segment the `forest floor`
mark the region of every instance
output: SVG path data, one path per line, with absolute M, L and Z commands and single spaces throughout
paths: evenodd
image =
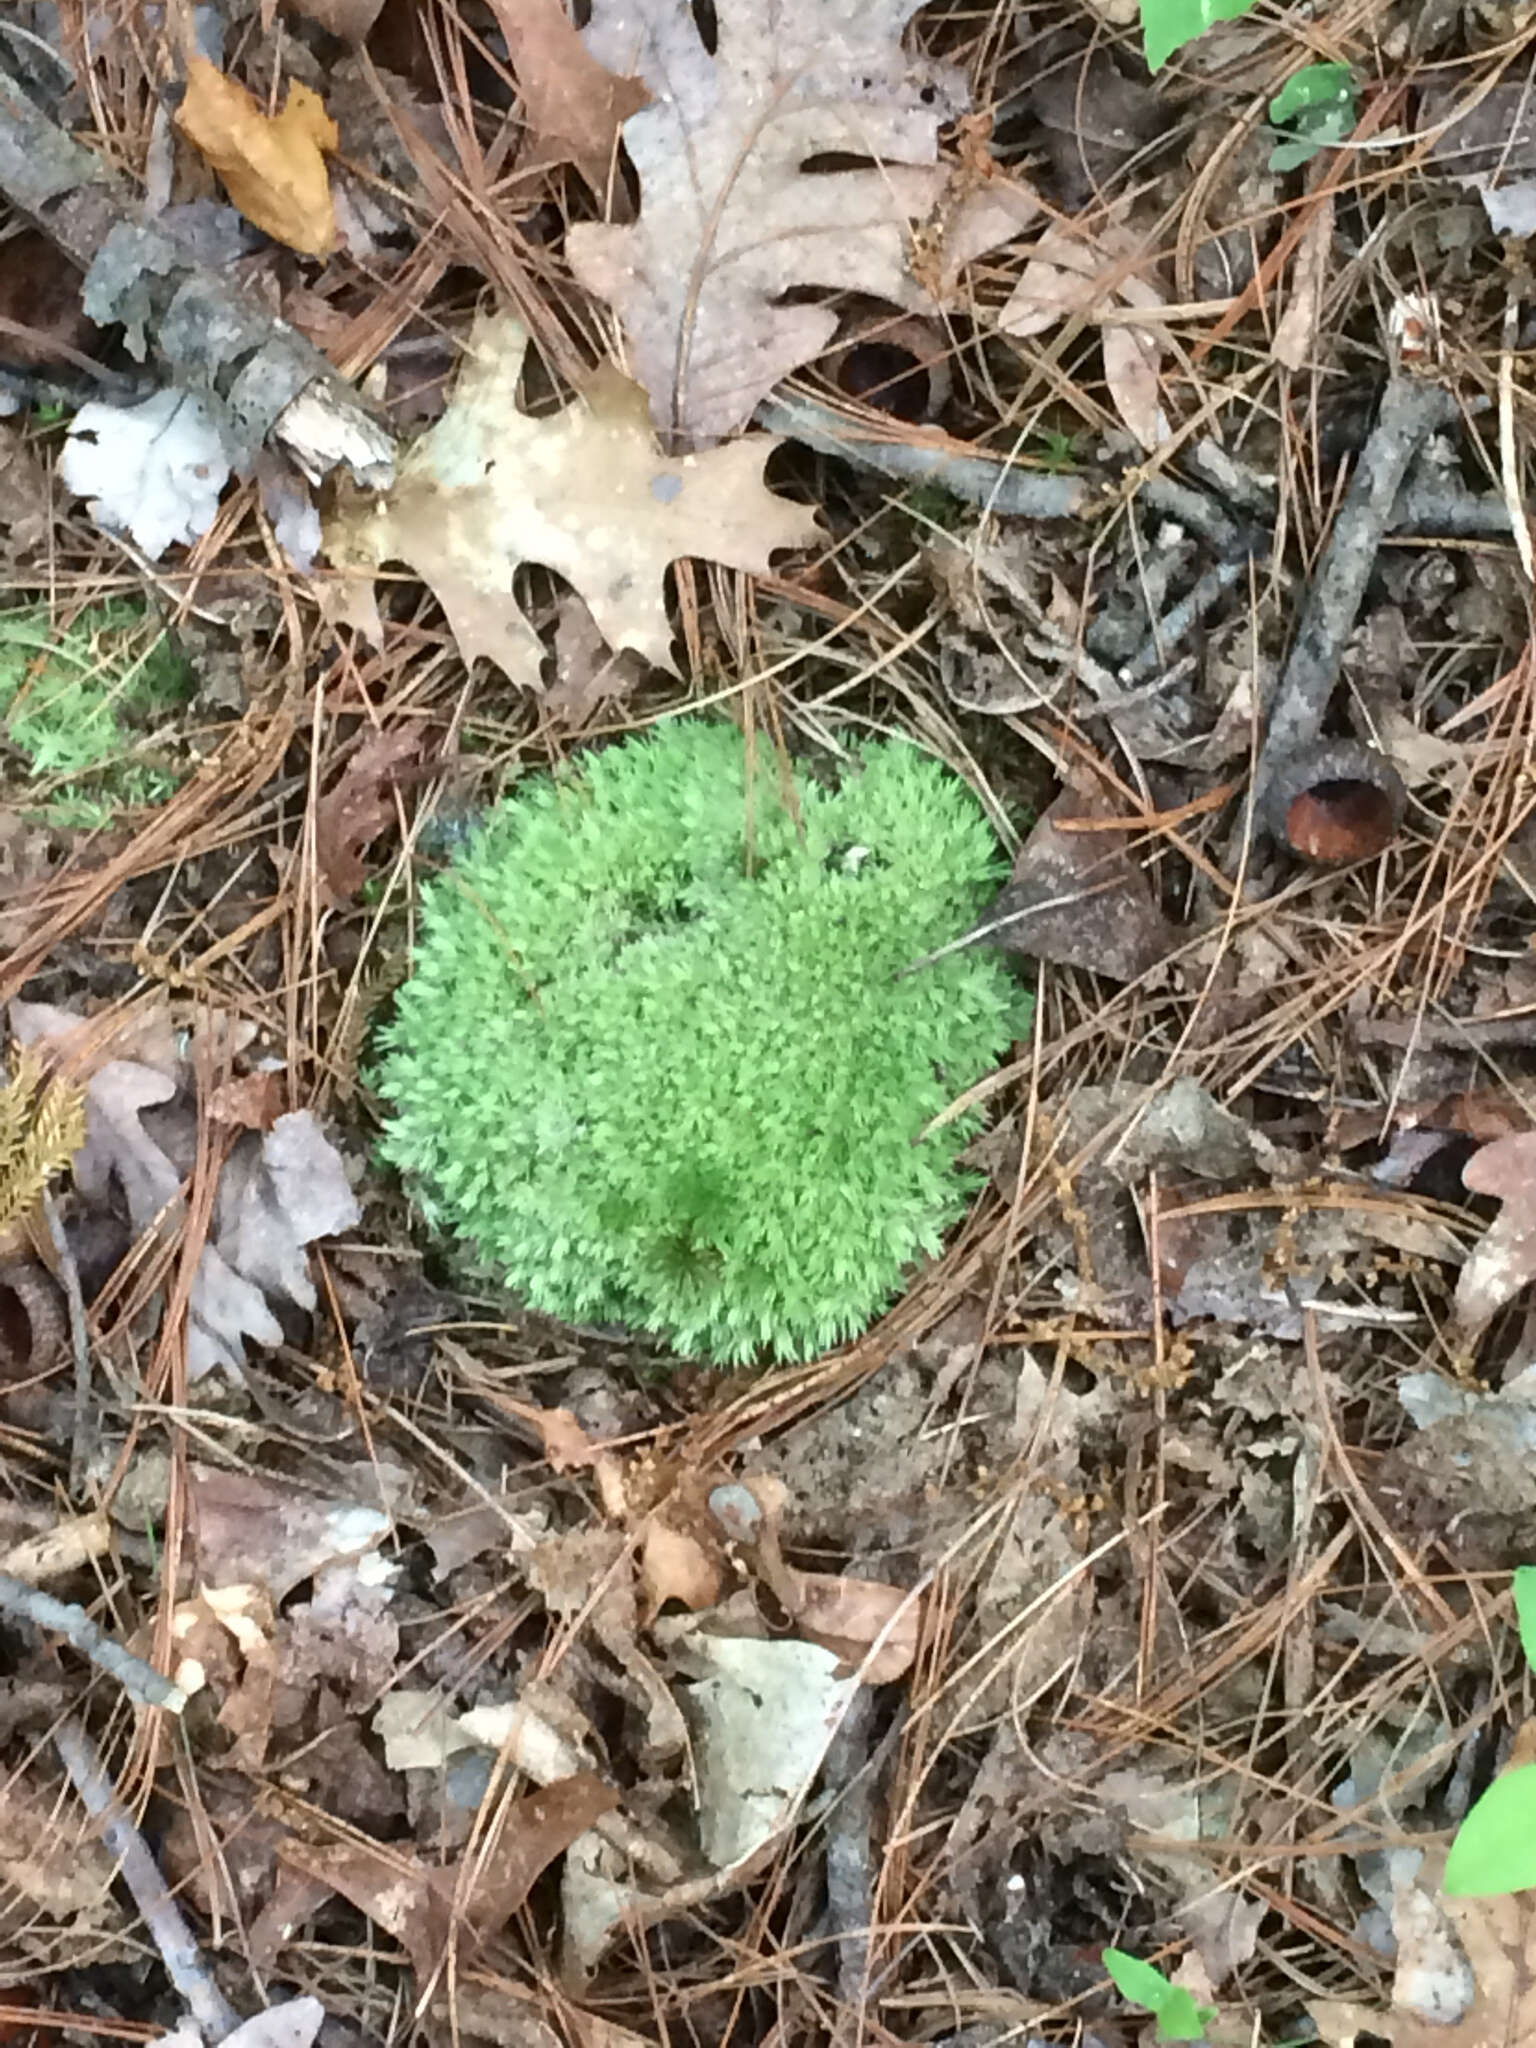
M 1147 69 L 1135 0 L 834 8 L 816 0 L 597 0 L 571 24 L 556 0 L 295 0 L 292 9 L 12 5 L 0 30 L 0 400 L 0 982 L 13 1042 L 0 1144 L 0 2038 L 153 2041 L 182 2024 L 256 2048 L 427 2040 L 535 2048 L 1153 2041 L 1159 2023 L 1110 1984 L 1106 1946 L 1157 1966 L 1212 2043 L 1511 2044 L 1536 2038 L 1536 1924 L 1526 1900 L 1444 1897 L 1446 1847 L 1494 1772 L 1536 1752 L 1510 1583 L 1536 1532 L 1536 653 L 1531 626 L 1536 12 L 1498 0 L 1262 4 Z M 732 1373 L 540 1315 L 471 1280 L 380 1160 L 368 1049 L 409 967 L 419 887 L 509 784 L 687 706 L 731 717 L 789 754 L 868 730 L 904 734 L 967 777 L 1014 862 L 1003 943 L 1036 998 L 1032 1035 L 983 1083 L 967 1220 L 871 1330 L 809 1364 Z M 691 463 L 738 461 L 733 518 L 655 529 L 587 450 L 543 500 L 522 471 L 449 517 L 389 495 L 389 464 L 451 407 L 475 321 L 508 318 L 486 456 L 608 407 L 658 505 Z M 288 395 L 331 379 L 330 453 L 306 465 Z M 1308 65 L 1324 97 L 1277 126 L 1271 102 Z M 258 355 L 282 387 L 231 395 L 231 364 Z

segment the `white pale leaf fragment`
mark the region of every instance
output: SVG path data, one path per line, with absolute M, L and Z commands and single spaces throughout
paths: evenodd
M 732 1867 L 755 1853 L 791 1823 L 859 1682 L 855 1676 L 839 1677 L 839 1657 L 816 1644 L 789 1638 L 712 1637 L 697 1631 L 687 1642 L 688 1659 L 707 1674 L 683 1690 L 684 1709 L 694 1734 L 699 1839 L 706 1858 L 718 1869 Z
M 477 1747 L 475 1738 L 464 1730 L 458 1716 L 445 1706 L 439 1693 L 423 1689 L 399 1688 L 383 1696 L 373 1716 L 373 1731 L 383 1743 L 385 1763 L 392 1770 L 441 1769 L 453 1755 Z
M 67 488 L 90 501 L 91 517 L 108 530 L 127 534 L 147 558 L 157 561 L 171 544 L 194 542 L 211 528 L 231 464 L 220 428 L 197 397 L 172 386 L 137 406 L 124 408 L 93 401 L 82 407 L 72 423 L 60 462 L 60 475 Z

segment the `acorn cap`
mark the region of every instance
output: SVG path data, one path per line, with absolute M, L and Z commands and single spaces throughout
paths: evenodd
M 1264 819 L 1271 833 L 1304 859 L 1322 865 L 1339 865 L 1375 857 L 1387 848 L 1401 827 L 1407 800 L 1406 789 L 1396 769 L 1382 754 L 1356 740 L 1325 740 L 1312 743 L 1283 760 L 1275 770 L 1264 798 Z
M 916 315 L 896 316 L 886 314 L 860 316 L 823 360 L 823 372 L 845 395 L 914 425 L 934 421 L 947 403 L 952 391 L 951 338 L 942 323 Z

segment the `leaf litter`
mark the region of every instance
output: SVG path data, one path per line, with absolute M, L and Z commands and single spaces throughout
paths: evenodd
M 476 14 L 315 4 L 186 51 L 159 20 L 79 54 L 44 10 L 0 57 L 0 186 L 66 284 L 41 308 L 0 280 L 3 544 L 19 598 L 64 618 L 126 581 L 187 654 L 194 688 L 173 719 L 188 782 L 126 824 L 47 821 L 0 756 L 0 901 L 17 945 L 15 1028 L 75 1083 L 87 1129 L 51 1143 L 29 1082 L 0 1162 L 18 1196 L 0 1276 L 7 1594 L 0 1981 L 66 2014 L 276 2048 L 320 2027 L 531 2045 L 783 2040 L 1130 2037 L 1102 1951 L 1130 1952 L 1215 2015 L 1209 2040 L 1524 2038 L 1524 1902 L 1441 1900 L 1436 1855 L 1522 1730 L 1507 1577 L 1528 1556 L 1536 1344 L 1524 1201 L 1533 1091 L 1532 840 L 1521 283 L 1487 228 L 1526 205 L 1518 52 L 1476 11 L 1388 9 L 1371 27 L 1254 12 L 1145 71 L 1131 8 L 875 9 L 498 6 Z M 620 1329 L 552 1326 L 451 1260 L 372 1160 L 371 1037 L 408 965 L 417 891 L 522 774 L 699 702 L 822 773 L 871 730 L 904 732 L 970 778 L 1015 869 L 968 941 L 1003 945 L 1037 993 L 1037 1036 L 981 1083 L 973 1213 L 875 1331 L 807 1367 L 750 1381 L 659 1356 Z M 1410 797 L 1385 855 L 1326 874 L 1294 863 L 1245 785 L 1276 705 L 1331 765 L 1386 759 Z M 1270 115 L 1321 55 L 1360 82 L 1359 133 L 1277 170 Z M 87 1689 L 86 1627 L 169 1686 L 181 1714 Z M 88 1722 L 104 1765 L 77 1775 L 60 1721 Z M 921 424 L 882 401 L 918 365 Z M 12 740 L 38 708 L 19 674 Z

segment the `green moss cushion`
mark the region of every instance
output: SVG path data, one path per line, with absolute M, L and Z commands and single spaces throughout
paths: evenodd
M 834 791 L 798 772 L 788 793 L 768 745 L 749 791 L 744 740 L 735 727 L 692 720 L 583 756 L 579 774 L 535 780 L 505 801 L 454 866 L 427 887 L 414 971 L 385 1030 L 378 1085 L 393 1108 L 384 1150 L 408 1176 L 431 1221 L 460 1232 L 531 1306 L 570 1320 L 618 1320 L 720 1361 L 807 1357 L 866 1326 L 900 1289 L 908 1262 L 936 1248 L 968 1198 L 955 1158 L 976 1118 L 916 1143 L 923 1124 L 990 1068 L 1026 1019 L 1027 1001 L 994 955 L 970 949 L 898 981 L 897 970 L 963 931 L 1004 872 L 983 811 L 960 779 L 904 742 L 871 744 Z

